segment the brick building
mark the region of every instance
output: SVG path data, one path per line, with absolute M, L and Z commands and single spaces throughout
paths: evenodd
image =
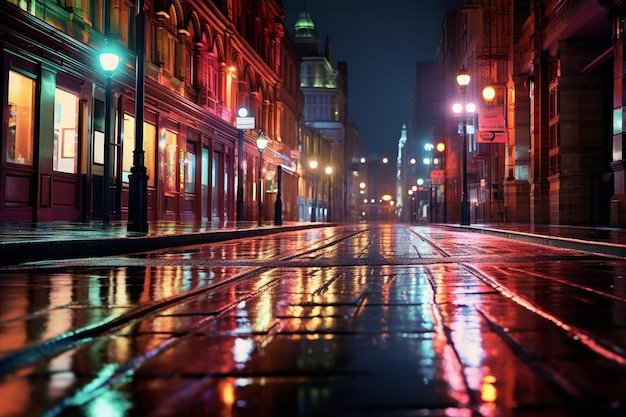
M 269 187 L 279 165 L 295 173 L 297 166 L 293 151 L 299 149 L 298 124 L 300 120 L 298 58 L 293 49 L 284 49 L 283 9 L 278 0 L 233 0 L 202 2 L 172 0 L 160 1 L 148 0 L 143 3 L 145 15 L 145 89 L 142 144 L 147 175 L 147 220 L 209 221 L 234 221 L 237 177 L 238 141 L 236 110 L 244 106 L 255 119 L 254 128 L 245 130 L 243 151 L 244 221 L 258 218 L 256 195 L 258 184 L 263 188 L 264 218 L 271 219 L 275 188 Z M 132 2 L 52 1 L 23 2 L 2 0 L 0 52 L 3 63 L 0 89 L 3 112 L 0 166 L 0 221 L 87 221 L 102 218 L 106 212 L 114 219 L 128 218 L 129 182 L 135 147 L 136 47 L 136 4 Z M 106 46 L 114 46 L 122 61 L 110 77 L 110 90 L 97 58 Z M 296 220 L 297 180 L 285 180 L 283 191 L 285 219 Z M 264 170 L 259 170 L 260 157 L 255 140 L 261 130 L 270 140 L 264 155 Z M 111 145 L 105 149 L 105 123 L 107 111 L 111 115 L 109 129 Z M 112 102 L 106 100 L 107 90 L 112 92 Z

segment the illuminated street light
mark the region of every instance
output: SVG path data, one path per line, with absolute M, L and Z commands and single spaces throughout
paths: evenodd
M 262 131 L 260 131 L 256 140 L 257 147 L 259 151 L 260 157 L 260 161 L 258 173 L 258 188 L 257 192 L 258 214 L 258 225 L 261 226 L 262 222 L 262 183 L 263 161 L 263 153 L 268 143 L 268 138 L 264 135 Z
M 111 87 L 112 77 L 120 62 L 120 57 L 115 52 L 111 46 L 107 44 L 103 50 L 99 57 L 100 64 L 106 75 L 105 109 L 104 134 L 104 155 L 103 168 L 102 191 L 102 223 L 107 226 L 110 222 L 110 194 L 109 183 L 111 176 L 111 154 L 112 134 L 114 130 L 112 125 L 114 118 L 112 117 L 113 107 L 113 92 Z
M 456 76 L 457 82 L 461 90 L 462 112 L 462 146 L 461 150 L 462 156 L 462 187 L 461 210 L 461 226 L 470 225 L 470 210 L 468 196 L 467 171 L 467 117 L 466 100 L 467 86 L 469 85 L 471 78 L 469 73 L 463 65 Z
M 491 102 L 495 99 L 496 93 L 496 91 L 494 87 L 490 85 L 484 87 L 482 91 L 482 95 L 483 99 L 487 102 Z

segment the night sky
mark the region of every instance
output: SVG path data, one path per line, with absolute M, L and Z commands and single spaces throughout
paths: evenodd
M 282 0 L 283 7 L 288 11 L 285 21 L 286 29 L 291 33 L 296 19 L 304 4 L 310 14 L 320 39 L 320 52 L 322 52 L 327 34 L 331 39 L 333 66 L 339 61 L 347 61 L 349 82 L 349 116 L 357 125 L 362 139 L 361 150 L 363 155 L 376 154 L 395 158 L 402 125 L 408 123 L 411 97 L 415 82 L 415 62 L 434 60 L 441 27 L 446 10 L 456 9 L 459 0 L 305 0 Z

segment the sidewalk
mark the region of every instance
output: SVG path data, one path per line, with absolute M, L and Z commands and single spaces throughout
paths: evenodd
M 217 224 L 209 222 L 196 223 L 190 222 L 150 222 L 147 235 L 127 232 L 126 222 L 113 222 L 107 226 L 99 222 L 81 223 L 55 222 L 41 223 L 0 223 L 0 266 L 17 265 L 21 263 L 46 260 L 121 255 L 135 252 L 155 250 L 170 247 L 183 246 L 223 241 L 232 239 L 264 235 L 307 228 L 326 227 L 329 223 L 287 222 L 275 227 L 271 221 L 260 226 L 255 222 L 230 222 Z
M 21 263 L 46 260 L 120 255 L 140 251 L 156 250 L 168 247 L 183 246 L 215 242 L 239 238 L 263 235 L 306 228 L 327 227 L 330 223 L 316 222 L 286 222 L 280 226 L 274 226 L 271 221 L 260 226 L 255 222 L 231 222 L 218 224 L 207 222 L 198 223 L 188 222 L 150 222 L 148 235 L 127 232 L 125 222 L 114 222 L 106 226 L 98 222 L 85 223 L 47 222 L 43 223 L 0 223 L 0 266 L 17 265 Z M 549 246 L 580 250 L 595 253 L 626 258 L 626 229 L 595 227 L 515 224 L 507 223 L 489 223 L 464 226 L 452 224 L 437 224 L 432 226 L 487 234 Z
M 483 223 L 469 226 L 445 225 L 445 226 L 512 239 L 548 246 L 585 251 L 587 252 L 626 258 L 626 229 L 602 227 L 576 226 L 566 225 L 537 225 L 510 223 Z

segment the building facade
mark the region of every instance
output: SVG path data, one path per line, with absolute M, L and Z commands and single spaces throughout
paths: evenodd
M 472 223 L 498 221 L 538 224 L 574 224 L 623 226 L 625 214 L 622 151 L 622 80 L 621 55 L 624 12 L 621 1 L 492 0 L 486 1 L 463 0 L 459 9 L 448 13 L 442 27 L 435 65 L 438 90 L 443 92 L 434 126 L 435 136 L 442 135 L 446 142 L 445 190 L 446 218 L 452 222 L 459 221 L 463 179 L 467 180 Z M 455 76 L 463 65 L 472 77 L 463 97 L 477 106 L 477 111 L 460 118 L 451 113 L 452 104 L 463 98 Z M 462 148 L 463 125 L 467 127 L 467 149 Z M 463 153 L 467 155 L 467 171 L 462 170 Z M 503 122 L 488 124 L 487 115 Z M 495 95 L 483 95 L 488 86 Z
M 307 177 L 312 181 L 311 187 L 301 200 L 301 206 L 306 206 L 304 218 L 326 219 L 330 218 L 334 221 L 342 221 L 356 218 L 356 185 L 353 180 L 354 172 L 351 168 L 356 157 L 354 149 L 358 149 L 360 142 L 357 129 L 352 126 L 349 130 L 348 106 L 347 63 L 339 61 L 335 67 L 332 56 L 330 39 L 326 37 L 323 53 L 319 51 L 320 41 L 312 19 L 307 9 L 303 7 L 295 23 L 292 36 L 302 60 L 300 68 L 300 86 L 304 95 L 304 122 L 306 129 L 302 149 L 302 162 L 305 167 Z M 311 167 L 310 162 L 315 162 L 316 169 Z
M 0 28 L 5 35 L 0 42 L 2 64 L 2 103 L 3 113 L 0 167 L 0 221 L 86 221 L 102 218 L 105 212 L 115 219 L 128 218 L 129 180 L 136 141 L 142 144 L 148 176 L 147 192 L 148 220 L 203 221 L 235 221 L 238 149 L 237 110 L 245 106 L 256 124 L 243 132 L 244 220 L 271 219 L 276 195 L 278 165 L 294 175 L 286 175 L 282 187 L 286 219 L 297 219 L 297 161 L 300 138 L 298 134 L 299 104 L 299 64 L 297 54 L 282 45 L 285 33 L 282 23 L 285 11 L 277 0 L 233 0 L 208 2 L 147 0 L 144 4 L 145 17 L 145 91 L 142 140 L 135 140 L 135 65 L 137 4 L 127 1 L 26 2 L 3 0 Z M 99 54 L 107 47 L 114 46 L 122 62 L 112 74 L 105 74 L 98 61 Z M 260 131 L 271 140 L 262 158 L 255 141 Z M 257 187 L 262 187 L 262 205 L 257 204 Z M 109 129 L 105 126 L 106 113 L 113 116 Z M 106 101 L 107 93 L 112 92 L 112 103 Z

